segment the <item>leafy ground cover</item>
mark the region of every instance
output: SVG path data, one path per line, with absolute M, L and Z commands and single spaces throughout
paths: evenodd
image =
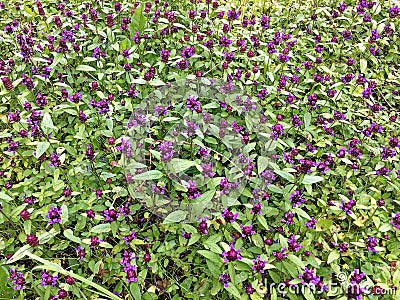
M 216 1 L 91 2 L 43 0 L 0 2 L 1 151 L 0 160 L 0 299 L 372 299 L 398 299 L 400 240 L 399 86 L 400 6 L 394 1 L 320 1 L 260 3 L 245 1 L 235 4 Z M 196 201 L 214 209 L 195 211 L 189 221 L 183 207 Z M 147 203 L 148 199 L 162 202 L 163 213 Z

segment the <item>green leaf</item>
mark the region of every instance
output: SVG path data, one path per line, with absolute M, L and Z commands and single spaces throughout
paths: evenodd
M 12 201 L 12 198 L 8 195 L 2 192 L 0 192 L 0 199 L 6 200 L 8 201 Z
M 96 69 L 88 65 L 78 65 L 76 68 L 77 71 L 81 71 L 92 72 L 96 71 Z
M 82 242 L 80 238 L 75 236 L 74 235 L 72 230 L 70 229 L 66 229 L 63 234 L 64 234 L 65 237 L 70 240 L 79 244 Z
M 208 259 L 206 259 L 206 263 L 208 268 L 211 272 L 212 276 L 215 276 L 213 277 L 218 278 L 220 274 L 220 268 L 212 261 Z
M 265 218 L 263 218 L 265 217 L 261 215 L 257 215 L 257 218 L 261 225 L 267 230 L 269 230 L 269 227 Z
M 360 69 L 361 73 L 365 74 L 365 72 L 367 68 L 367 61 L 364 59 L 360 59 Z
M 305 211 L 298 207 L 297 207 L 293 209 L 298 215 L 308 220 L 311 220 L 311 218 Z
M 216 263 L 220 266 L 222 262 L 222 257 L 219 255 L 210 251 L 206 250 L 198 250 L 197 253 L 212 261 Z
M 277 185 L 270 184 L 268 187 L 268 188 L 271 192 L 283 194 L 283 193 L 282 189 L 276 186 Z
M 265 217 L 275 216 L 279 214 L 279 210 L 277 208 L 273 207 L 265 207 L 263 210 L 264 214 L 265 212 Z
M 51 229 L 51 230 L 42 234 L 38 236 L 39 242 L 40 244 L 44 244 L 50 240 L 50 239 L 59 234 L 59 231 L 57 231 L 53 229 Z
M 54 124 L 52 120 L 51 116 L 47 111 L 45 114 L 44 112 L 43 119 L 41 125 L 42 129 L 47 133 L 50 132 L 46 129 L 51 129 L 58 130 L 58 129 Z
M 309 126 L 311 122 L 311 117 L 312 117 L 310 113 L 308 112 L 307 111 L 304 115 L 304 122 L 305 128 L 306 130 Z
M 184 220 L 186 217 L 187 213 L 186 211 L 178 210 L 171 213 L 164 219 L 163 224 L 173 223 L 177 223 Z
M 311 184 L 319 182 L 324 180 L 324 178 L 320 176 L 305 175 L 302 181 L 302 184 Z
M 150 81 L 150 85 L 155 86 L 162 86 L 166 84 L 162 81 L 163 80 L 158 79 L 154 79 Z
M 327 264 L 331 264 L 331 263 L 339 258 L 340 258 L 340 254 L 337 250 L 333 250 L 329 255 L 327 260 Z
M 302 269 L 306 268 L 305 267 L 305 264 L 301 261 L 302 260 L 293 254 L 289 254 L 288 257 L 288 259 L 294 263 L 296 265 Z
M 163 176 L 162 172 L 161 172 L 157 170 L 151 170 L 134 176 L 133 179 L 136 180 L 150 180 L 159 179 Z
M 235 284 L 229 283 L 228 287 L 226 289 L 231 295 L 237 299 L 240 299 L 241 298 L 240 294 L 238 290 L 234 285 Z
M 216 244 L 221 240 L 221 236 L 217 234 L 210 237 L 204 242 L 204 246 L 209 249 L 213 252 L 221 255 L 222 251 L 218 245 Z
M 53 70 L 54 70 L 58 63 L 62 60 L 63 56 L 63 54 L 61 53 L 57 53 L 54 58 L 53 62 L 52 63 L 49 67 Z
M 42 258 L 36 255 L 29 252 L 25 254 L 30 257 L 32 259 L 42 263 L 43 265 L 38 266 L 33 269 L 41 269 L 49 271 L 57 272 L 63 274 L 64 276 L 68 276 L 68 275 L 80 281 L 85 284 L 89 285 L 96 289 L 99 294 L 103 296 L 111 298 L 113 300 L 123 300 L 111 292 L 99 285 L 86 278 L 64 269 L 60 266 L 56 264 Z
M 64 224 L 68 221 L 69 215 L 68 206 L 64 204 L 61 207 L 62 212 L 61 217 L 61 223 L 59 224 Z
M 5 266 L 1 266 L 0 269 L 0 282 L 3 284 L 0 284 L 0 299 L 17 299 L 14 297 L 15 293 L 15 292 L 11 286 L 11 285 L 4 284 L 8 281 L 9 276 L 7 268 Z
M 313 293 L 312 295 L 313 291 L 313 290 L 308 287 L 305 287 L 305 289 L 303 293 L 304 296 L 306 300 L 315 300 Z M 309 289 L 311 290 L 306 290 Z
M 91 232 L 96 233 L 105 233 L 111 231 L 111 227 L 109 223 L 105 223 L 107 224 L 101 224 L 94 226 L 91 230 Z
M 379 227 L 379 231 L 382 232 L 386 232 L 392 229 L 392 226 L 389 224 L 383 224 L 383 225 Z
M 294 182 L 295 177 L 290 173 L 286 171 L 278 170 L 274 170 L 275 173 L 287 180 L 291 182 Z
M 130 284 L 130 291 L 133 296 L 135 300 L 141 300 L 141 293 L 140 288 L 138 282 L 133 282 L 131 283 Z
M 17 250 L 9 260 L 7 260 L 7 264 L 12 264 L 19 260 L 23 258 L 31 247 L 30 245 L 24 245 L 24 246 Z
M 198 165 L 194 162 L 189 160 L 176 158 L 173 158 L 170 162 L 172 165 L 173 170 L 171 171 L 175 171 L 177 173 L 183 172 L 193 166 L 194 166 Z
M 137 31 L 141 32 L 144 30 L 145 22 L 146 24 L 146 19 L 143 13 L 143 11 L 144 3 L 142 3 L 135 9 L 130 26 L 130 32 L 133 36 Z
M 263 156 L 259 156 L 257 160 L 258 174 L 260 174 L 268 167 L 270 159 L 268 158 Z

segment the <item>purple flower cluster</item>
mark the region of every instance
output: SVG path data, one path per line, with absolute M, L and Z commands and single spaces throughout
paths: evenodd
M 158 145 L 158 149 L 161 151 L 161 155 L 160 157 L 161 161 L 165 162 L 169 162 L 172 158 L 175 152 L 173 149 L 173 143 L 170 141 L 163 141 Z
M 57 284 L 58 275 L 52 275 L 49 273 L 43 270 L 41 273 L 41 277 L 42 279 L 40 285 L 43 286 L 47 286 L 49 285 L 53 287 Z
M 46 218 L 50 220 L 47 221 L 47 224 L 52 224 L 59 223 L 61 222 L 61 218 L 62 210 L 63 209 L 51 206 L 47 213 L 47 214 Z
M 223 257 L 225 262 L 230 262 L 238 260 L 241 260 L 242 258 L 239 253 L 240 253 L 240 249 L 235 250 L 234 247 L 233 243 L 231 243 L 230 248 L 230 250 L 222 253 L 222 257 Z
M 137 277 L 137 267 L 136 265 L 132 265 L 132 260 L 133 262 L 136 258 L 132 252 L 128 252 L 126 249 L 122 258 L 119 262 L 123 267 L 124 271 L 126 274 L 126 279 L 127 283 L 133 282 L 137 282 L 138 278 Z
M 17 267 L 14 269 L 10 268 L 10 275 L 8 278 L 8 279 L 14 286 L 14 290 L 22 290 L 25 288 L 24 283 L 25 285 L 25 281 L 23 273 L 19 272 Z
M 297 190 L 289 196 L 289 199 L 292 203 L 292 207 L 301 206 L 302 203 L 306 202 L 306 200 L 301 194 L 299 190 Z

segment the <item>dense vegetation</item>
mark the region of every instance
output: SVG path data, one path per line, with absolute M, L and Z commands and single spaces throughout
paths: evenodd
M 398 299 L 400 242 L 399 90 L 400 6 L 393 1 L 298 1 L 265 3 L 261 1 L 223 2 L 215 0 L 154 2 L 7 1 L 0 3 L 0 140 L 0 299 L 346 299 Z

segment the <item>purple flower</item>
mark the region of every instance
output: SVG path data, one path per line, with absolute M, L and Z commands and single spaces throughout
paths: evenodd
M 187 129 L 184 130 L 184 134 L 185 132 L 189 137 L 193 137 L 196 133 L 196 131 L 199 127 L 200 126 L 196 124 L 196 123 L 188 121 L 187 120 L 185 124 L 187 128 Z
M 307 221 L 305 224 L 308 229 L 314 229 L 316 228 L 317 222 L 314 217 L 311 217 L 311 220 Z
M 181 70 L 184 70 L 188 68 L 189 66 L 189 61 L 185 60 L 180 60 L 182 61 L 177 61 L 176 63 L 176 67 Z
M 225 251 L 222 253 L 222 257 L 223 257 L 225 262 L 230 262 L 238 260 L 240 260 L 243 258 L 238 254 L 240 253 L 240 249 L 235 250 L 234 247 L 233 243 L 231 243 L 230 248 L 230 250 L 226 252 Z
M 298 243 L 296 237 L 293 235 L 291 235 L 288 239 L 288 250 L 292 252 L 297 252 L 301 249 L 305 247 L 304 246 Z
M 262 15 L 261 17 L 260 24 L 264 29 L 268 29 L 269 27 L 270 17 L 268 16 Z
M 361 287 L 359 284 L 354 281 L 353 281 L 347 286 L 346 290 L 346 294 L 348 299 L 351 299 L 362 300 L 361 294 L 362 295 L 366 290 L 366 289 Z
M 392 225 L 397 229 L 400 230 L 400 213 L 398 212 L 396 212 L 392 217 L 392 221 L 389 223 Z
M 299 117 L 298 118 L 297 114 L 294 114 L 293 117 L 290 118 L 291 122 L 292 120 L 292 125 L 296 127 L 298 127 L 303 124 Z
M 181 52 L 181 56 L 185 59 L 192 57 L 196 52 L 195 47 L 193 46 L 189 46 L 191 47 L 185 47 Z
M 204 148 L 200 147 L 200 148 L 197 153 L 198 154 L 204 159 L 210 156 L 209 152 L 210 151 Z
M 295 223 L 293 219 L 294 215 L 295 214 L 291 212 L 287 212 L 287 214 L 286 212 L 284 218 L 281 219 L 281 222 L 286 224 L 289 225 L 294 225 Z
M 369 49 L 371 54 L 374 56 L 377 56 L 381 51 L 381 47 L 379 45 L 375 48 L 376 47 L 372 47 Z
M 283 248 L 281 251 L 277 252 L 274 251 L 272 254 L 275 258 L 277 261 L 281 261 L 285 258 L 289 256 L 288 255 L 286 252 L 286 248 Z
M 362 280 L 364 279 L 365 275 L 364 273 L 360 273 L 360 270 L 358 269 L 354 269 L 354 274 L 350 277 L 350 281 L 352 282 L 361 283 Z
M 255 231 L 253 229 L 253 225 L 244 226 L 243 224 L 240 224 L 240 227 L 242 231 L 242 237 L 245 237 L 255 234 Z
M 124 254 L 122 255 L 122 259 L 118 261 L 121 266 L 128 267 L 130 265 L 131 261 L 135 259 L 136 258 L 133 252 L 129 252 L 126 250 L 124 250 Z
M 348 243 L 344 243 L 336 245 L 338 246 L 339 250 L 340 253 L 344 253 L 344 252 L 348 251 L 348 245 L 349 247 Z
M 311 284 L 309 283 L 316 285 L 320 280 L 320 278 L 319 277 L 315 275 L 315 269 L 308 269 L 306 266 L 303 274 L 299 274 L 298 276 L 301 280 L 302 278 L 302 284 Z
M 126 140 L 123 138 L 121 138 L 121 145 L 117 146 L 116 145 L 116 150 L 117 150 L 125 154 L 129 159 L 130 156 L 131 158 L 133 154 L 132 151 L 132 144 L 130 140 Z
M 193 199 L 197 198 L 201 196 L 201 193 L 199 191 L 195 182 L 191 180 L 189 180 L 187 185 L 187 194 L 189 198 L 189 199 Z
M 211 162 L 209 162 L 202 165 L 201 164 L 202 174 L 205 178 L 210 178 L 214 177 L 216 173 L 212 171 L 213 166 Z
M 162 141 L 160 145 L 158 145 L 158 149 L 161 151 L 161 155 L 160 157 L 161 161 L 165 162 L 169 162 L 172 158 L 175 152 L 173 149 L 173 143 L 170 141 Z
M 50 154 L 51 158 L 51 163 L 50 161 L 49 166 L 60 167 L 61 163 L 60 159 L 59 161 L 60 154 L 56 153 L 52 153 Z
M 202 112 L 201 103 L 200 101 L 196 100 L 196 97 L 194 96 L 190 96 L 186 101 L 186 108 L 187 108 L 194 112 L 200 113 Z
M 9 144 L 9 149 L 8 147 L 7 152 L 11 152 L 15 154 L 16 150 L 17 151 L 19 147 L 19 142 L 17 141 L 10 141 Z
M 276 140 L 281 136 L 284 134 L 283 127 L 282 125 L 278 123 L 278 124 L 273 125 L 272 128 L 272 132 L 271 130 L 270 136 L 275 140 Z
M 106 209 L 103 211 L 103 215 L 105 218 L 105 222 L 111 222 L 116 221 L 120 214 L 115 209 L 111 208 L 110 209 Z
M 152 183 L 151 189 L 152 193 L 156 194 L 163 195 L 165 194 L 165 190 L 166 186 L 160 186 L 153 184 Z
M 163 49 L 160 51 L 160 55 L 161 61 L 167 63 L 171 52 L 169 50 Z
M 385 167 L 381 167 L 380 169 L 376 170 L 376 175 L 379 175 L 388 177 L 390 172 L 391 172 L 391 170 Z
M 208 235 L 208 228 L 207 219 L 208 219 L 206 215 L 203 219 L 201 219 L 199 218 L 200 223 L 199 224 L 197 227 L 197 230 L 199 234 L 204 235 Z
M 299 190 L 297 190 L 289 196 L 289 199 L 292 203 L 292 207 L 301 206 L 302 203 L 306 202 L 306 199 L 301 195 Z
M 228 21 L 230 21 L 237 20 L 239 17 L 241 13 L 239 12 L 241 11 L 229 10 L 228 9 L 227 18 L 228 16 Z
M 260 254 L 259 256 L 258 254 L 257 259 L 253 260 L 253 264 L 252 269 L 253 270 L 260 272 L 262 275 L 264 272 L 264 271 L 266 264 L 266 260 L 261 260 L 260 258 Z
M 52 275 L 43 270 L 41 273 L 42 274 L 41 286 L 46 286 L 50 285 L 54 287 L 57 283 L 58 276 L 56 275 Z
M 133 113 L 133 115 L 129 120 L 126 126 L 129 128 L 132 128 L 133 126 L 138 127 L 142 127 L 146 125 L 146 119 L 147 121 L 146 114 L 142 113 L 142 111 L 140 108 L 138 111 Z
M 396 5 L 397 6 L 394 6 L 388 9 L 389 15 L 390 18 L 392 19 L 397 17 L 400 16 L 400 7 Z
M 130 203 L 128 202 L 126 202 L 124 206 L 119 207 L 118 210 L 122 216 L 126 217 L 133 214 L 133 212 L 129 207 Z
M 229 286 L 229 282 L 231 282 L 231 280 L 230 275 L 226 273 L 221 273 L 223 274 L 220 274 L 219 278 L 219 282 L 223 283 L 225 288 L 227 288 Z
M 228 179 L 226 178 L 222 178 L 220 181 L 220 191 L 222 195 L 228 195 L 231 191 L 236 190 L 239 188 L 239 183 L 237 182 L 228 182 Z
M 232 40 L 229 40 L 226 36 L 222 36 L 220 39 L 219 44 L 221 47 L 228 47 L 232 44 Z
M 137 282 L 138 281 L 137 274 L 137 266 L 135 265 L 130 265 L 130 264 L 126 266 L 125 265 L 124 270 L 126 274 L 126 277 L 127 283 L 133 282 Z
M 62 210 L 63 209 L 51 206 L 47 213 L 47 214 L 46 218 L 50 220 L 47 221 L 47 225 L 48 224 L 60 223 L 61 222 L 61 218 Z
M 8 279 L 14 286 L 14 290 L 22 290 L 25 288 L 24 283 L 25 285 L 25 281 L 23 273 L 19 272 L 18 273 L 18 268 L 16 268 L 14 269 L 10 268 L 10 277 L 8 277 Z
M 75 250 L 77 255 L 78 255 L 80 261 L 82 261 L 86 255 L 86 253 L 84 249 L 80 246 L 78 246 Z
M 372 252 L 375 253 L 377 252 L 375 248 L 377 245 L 377 239 L 373 237 L 369 236 L 367 241 L 366 244 L 367 249 Z
M 392 149 L 388 148 L 387 149 L 384 145 L 382 148 L 382 160 L 387 160 L 389 157 L 392 158 L 396 155 L 396 151 Z
M 255 203 L 253 206 L 253 207 L 250 211 L 251 214 L 262 214 L 261 208 L 262 210 L 262 203 Z M 254 197 L 255 191 L 254 189 L 252 193 L 253 195 Z M 257 193 L 260 191 L 255 192 Z
M 10 123 L 19 122 L 20 120 L 20 111 L 18 110 L 16 110 L 15 113 L 8 112 L 8 119 Z
M 338 207 L 341 209 L 345 212 L 350 215 L 354 213 L 350 210 L 356 205 L 356 201 L 355 201 L 352 199 L 351 199 L 346 203 L 343 199 L 340 206 Z
M 45 95 L 44 95 L 39 92 L 37 95 L 36 100 L 37 105 L 40 107 L 41 107 L 45 106 L 48 102 L 48 100 L 47 100 Z
M 130 231 L 132 232 L 128 235 L 122 238 L 122 240 L 124 240 L 126 245 L 130 245 L 129 244 L 132 240 L 137 239 L 137 237 L 135 231 Z
M 238 213 L 237 212 L 235 213 L 232 212 L 227 209 L 224 209 L 223 214 L 222 212 L 222 216 L 225 220 L 227 222 L 233 223 L 237 218 L 238 217 Z
M 342 37 L 345 39 L 343 40 L 348 40 L 352 39 L 352 36 L 350 31 L 348 30 L 346 30 L 342 32 Z

